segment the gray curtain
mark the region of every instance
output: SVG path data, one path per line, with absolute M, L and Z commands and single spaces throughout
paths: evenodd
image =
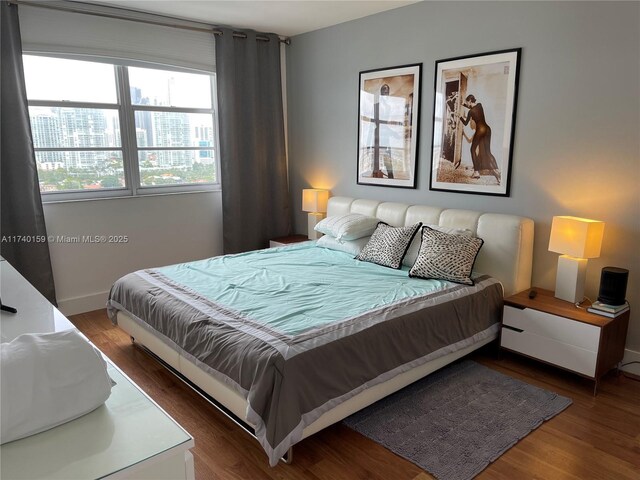
M 232 30 L 223 29 L 223 35 L 216 36 L 216 69 L 219 117 L 224 249 L 225 253 L 234 253 L 267 247 L 269 239 L 290 234 L 291 224 L 287 179 L 281 82 L 280 45 L 277 35 L 268 34 L 269 41 L 256 40 L 256 32 L 243 31 L 247 38 L 234 37 Z
M 50 301 L 56 305 L 55 290 L 48 244 L 31 133 L 22 60 L 22 49 L 18 16 L 18 6 L 2 1 L 0 5 L 0 51 L 1 56 L 0 85 L 0 215 L 1 255 L 8 261 L 35 287 Z M 11 299 L 2 299 L 10 305 Z

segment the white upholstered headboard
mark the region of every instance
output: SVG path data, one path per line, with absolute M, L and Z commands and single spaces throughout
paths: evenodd
M 534 223 L 531 219 L 512 215 L 488 213 L 470 210 L 448 209 L 419 205 L 413 205 L 343 197 L 331 197 L 328 203 L 327 216 L 353 213 L 374 216 L 393 226 L 401 226 L 412 225 L 420 221 L 424 224 L 436 224 L 442 226 L 470 229 L 477 236 L 483 239 L 484 243 L 477 258 L 474 270 L 491 275 L 502 282 L 505 296 L 530 288 L 531 283 Z

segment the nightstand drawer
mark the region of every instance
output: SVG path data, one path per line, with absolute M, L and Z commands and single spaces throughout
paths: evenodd
M 558 341 L 545 336 L 541 336 L 533 333 L 524 331 L 519 332 L 502 327 L 501 346 L 506 348 L 582 374 L 591 377 L 595 376 L 597 360 L 598 355 L 597 351 L 592 351 Z
M 301 235 L 291 235 L 289 236 L 276 238 L 270 240 L 269 244 L 269 248 L 273 248 L 280 247 L 296 243 L 305 242 L 309 240 L 307 236 Z
M 560 344 L 571 346 L 597 353 L 600 339 L 600 328 L 596 326 L 528 308 L 520 309 L 506 305 L 504 309 L 503 324 L 544 339 L 554 340 Z

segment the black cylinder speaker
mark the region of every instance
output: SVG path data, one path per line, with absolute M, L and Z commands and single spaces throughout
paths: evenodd
M 600 286 L 599 290 L 598 301 L 605 304 L 615 306 L 625 304 L 625 299 L 629 270 L 616 267 L 604 267 L 601 273 Z

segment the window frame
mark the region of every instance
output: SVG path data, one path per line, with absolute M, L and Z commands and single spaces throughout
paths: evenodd
M 100 199 L 217 191 L 221 190 L 219 147 L 219 131 L 217 110 L 216 81 L 215 73 L 189 70 L 165 65 L 135 62 L 128 64 L 111 63 L 110 59 L 100 59 L 90 58 L 80 55 L 50 55 L 37 52 L 24 52 L 24 55 L 41 56 L 108 64 L 113 67 L 117 104 L 93 102 L 63 101 L 28 99 L 28 107 L 87 108 L 113 110 L 117 111 L 120 127 L 120 146 L 87 148 L 81 147 L 34 147 L 34 152 L 69 151 L 121 151 L 125 186 L 120 188 L 90 189 L 41 192 L 42 203 L 49 203 Z M 159 70 L 201 74 L 209 76 L 212 102 L 211 108 L 199 108 L 143 105 L 133 105 L 131 99 L 128 67 L 139 67 Z M 138 147 L 136 134 L 135 115 L 137 111 L 169 112 L 211 114 L 214 133 L 213 145 L 209 147 L 162 147 L 156 146 Z M 145 150 L 163 151 L 174 150 L 213 151 L 215 157 L 213 165 L 216 172 L 216 182 L 150 186 L 140 185 L 139 152 Z

